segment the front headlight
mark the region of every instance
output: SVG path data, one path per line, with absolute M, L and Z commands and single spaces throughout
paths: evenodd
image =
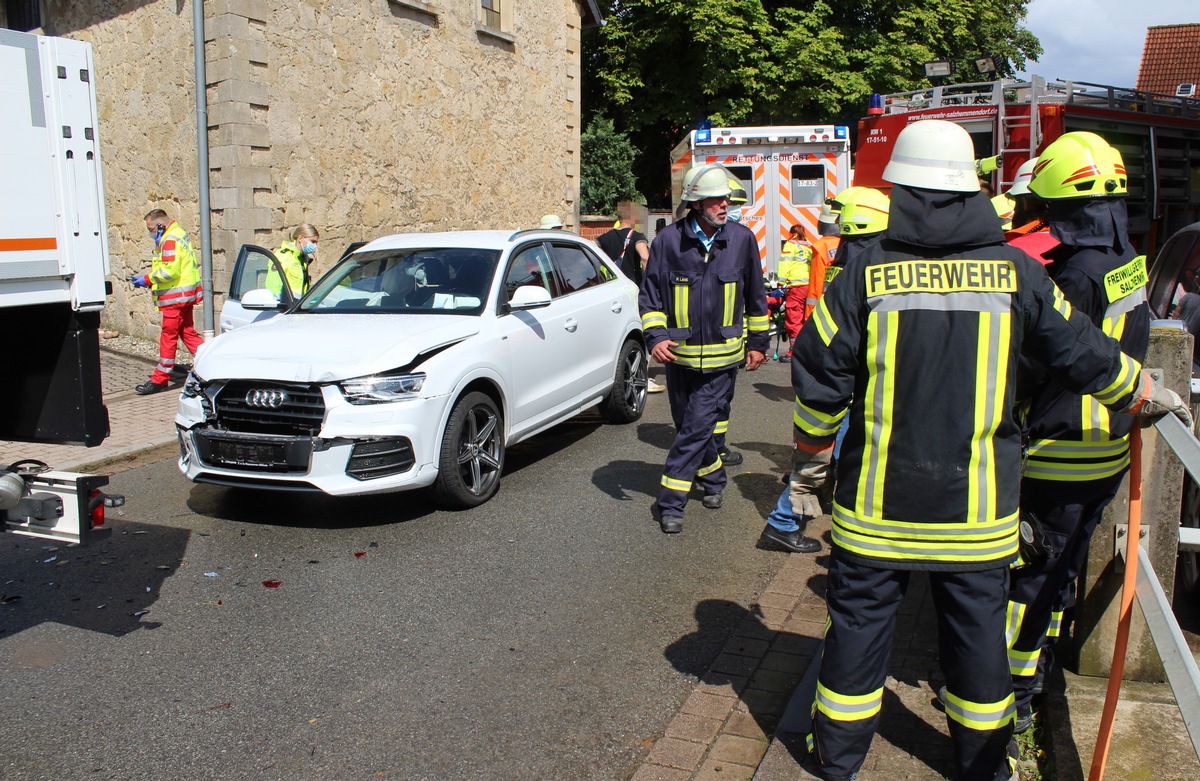
M 204 380 L 192 370 L 188 375 L 182 390 L 182 396 L 185 398 L 195 398 L 203 394 Z
M 373 375 L 344 381 L 338 385 L 345 399 L 352 404 L 360 405 L 392 402 L 419 397 L 426 377 L 422 372 L 413 374 Z

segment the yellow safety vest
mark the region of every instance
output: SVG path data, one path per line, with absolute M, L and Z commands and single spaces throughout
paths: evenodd
M 202 298 L 200 271 L 188 234 L 173 220 L 167 227 L 152 253 L 150 283 L 155 306 L 160 309 L 193 304 Z

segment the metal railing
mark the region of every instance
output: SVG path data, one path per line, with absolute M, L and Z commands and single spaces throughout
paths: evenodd
M 1160 658 L 1196 754 L 1200 758 L 1200 671 L 1174 615 L 1171 603 L 1154 571 L 1145 547 L 1139 544 L 1136 595 L 1152 639 Z M 1176 416 L 1167 414 L 1154 423 L 1155 429 L 1179 459 L 1192 479 L 1200 483 L 1200 443 L 1193 434 Z M 1200 552 L 1200 528 L 1179 527 L 1179 551 L 1184 552 Z M 1122 547 L 1121 554 L 1123 560 L 1126 551 Z

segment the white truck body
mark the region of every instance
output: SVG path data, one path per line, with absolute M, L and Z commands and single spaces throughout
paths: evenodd
M 742 211 L 742 222 L 754 232 L 758 242 L 764 275 L 776 271 L 781 249 L 793 223 L 802 225 L 810 238 L 818 237 L 817 218 L 823 202 L 851 184 L 851 156 L 849 128 L 835 125 L 788 125 L 780 126 L 712 128 L 691 131 L 671 152 L 673 205 L 678 208 L 683 176 L 688 169 L 711 163 L 721 163 L 741 182 L 749 198 Z
M 10 347 L 0 352 L 0 439 L 33 443 L 99 444 L 109 433 L 107 408 L 103 405 L 99 352 L 99 315 L 109 291 L 109 264 L 91 44 L 0 29 L 0 330 Z M 81 543 L 105 534 L 102 508 L 124 502 L 99 490 L 109 479 L 104 476 L 51 471 L 41 462 L 27 460 L 0 467 L 0 519 L 5 530 L 29 536 Z

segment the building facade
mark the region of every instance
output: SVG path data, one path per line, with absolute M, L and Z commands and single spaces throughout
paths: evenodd
M 572 227 L 578 222 L 581 28 L 600 21 L 595 0 L 291 0 L 209 0 L 203 2 L 213 275 L 218 309 L 239 246 L 249 243 L 274 249 L 299 223 L 312 223 L 322 232 L 317 271 L 328 269 L 348 243 L 400 231 L 533 228 L 543 213 L 561 213 Z M 0 26 L 90 41 L 94 51 L 114 293 L 104 314 L 108 327 L 152 339 L 159 321 L 145 291 L 133 291 L 119 279 L 148 270 L 149 244 L 141 217 L 152 208 L 163 207 L 200 243 L 192 3 L 179 0 L 7 0 L 0 8 Z

